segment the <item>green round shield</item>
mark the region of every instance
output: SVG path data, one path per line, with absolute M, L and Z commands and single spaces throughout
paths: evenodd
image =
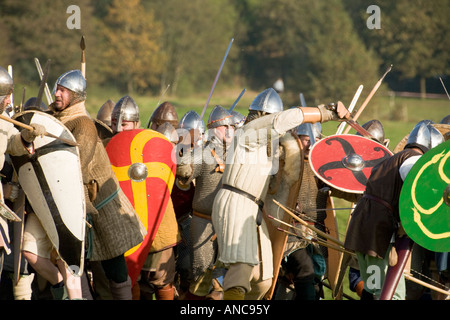
M 405 179 L 400 196 L 399 207 L 400 217 L 404 230 L 411 239 L 421 246 L 429 250 L 436 252 L 450 252 L 450 139 L 427 152 L 416 162 Z

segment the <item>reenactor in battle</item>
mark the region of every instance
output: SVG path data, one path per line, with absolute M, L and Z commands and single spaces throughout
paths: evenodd
M 176 296 L 175 279 L 176 260 L 174 248 L 180 241 L 181 237 L 178 226 L 172 201 L 170 198 L 166 209 L 153 241 L 147 258 L 141 271 L 140 276 L 133 289 L 133 299 L 138 300 L 152 300 L 154 294 L 158 300 L 174 300 Z M 133 98 L 128 95 L 126 95 L 117 102 L 112 111 L 111 119 L 113 134 L 117 134 L 121 132 L 140 128 L 141 123 L 139 113 L 139 107 Z M 177 137 L 171 136 L 170 135 L 172 144 Z M 153 119 L 156 123 L 159 117 L 155 116 Z M 158 129 L 157 125 L 152 128 Z
M 186 299 L 204 299 L 221 300 L 223 293 L 220 282 L 218 278 L 223 277 L 223 269 L 215 266 L 217 254 L 217 241 L 211 219 L 212 207 L 215 196 L 220 188 L 223 171 L 225 166 L 227 151 L 234 134 L 233 117 L 223 106 L 215 106 L 209 116 L 207 125 L 208 131 L 207 140 L 200 153 L 195 147 L 193 152 L 184 156 L 192 158 L 192 163 L 181 158 L 181 162 L 177 167 L 177 175 L 184 186 L 195 180 L 195 191 L 192 205 L 193 215 L 190 226 L 190 242 L 192 279 Z M 194 154 L 202 155 L 198 158 L 190 156 Z
M 1 148 L 0 157 L 0 170 L 4 166 L 6 154 L 19 155 L 31 153 L 33 148 L 32 144 L 35 138 L 46 133 L 44 126 L 37 124 L 32 124 L 33 132 L 25 129 L 20 132 L 16 129 L 12 123 L 2 119 L 0 122 L 0 144 Z M 0 66 L 0 112 L 3 116 L 8 117 L 6 110 L 11 103 L 11 95 L 14 90 L 14 85 L 13 80 L 6 69 Z M 0 215 L 0 276 L 2 273 L 5 255 L 11 258 L 12 246 L 8 221 L 4 216 Z M 14 296 L 19 299 L 30 299 L 31 295 L 31 283 L 26 283 L 30 278 L 24 280 L 26 281 L 19 281 L 19 285 L 14 287 Z M 11 193 L 12 189 L 5 190 L 5 194 L 2 186 L 0 186 L 0 201 L 5 204 L 5 197 L 10 200 L 15 200 L 16 196 Z
M 397 256 L 394 244 L 396 239 L 408 240 L 400 222 L 398 203 L 404 179 L 415 162 L 427 151 L 444 141 L 442 134 L 432 126 L 421 120 L 413 129 L 409 135 L 403 150 L 388 158 L 372 169 L 371 174 L 367 182 L 365 191 L 354 210 L 348 228 L 345 240 L 345 247 L 356 252 L 360 271 L 364 286 L 361 297 L 362 300 L 372 300 L 380 297 L 388 267 L 397 263 Z M 400 300 L 405 300 L 405 280 L 402 274 L 391 299 Z M 368 285 L 368 280 L 374 267 L 380 270 L 379 286 Z
M 339 120 L 348 115 L 347 109 L 340 102 L 332 106 L 305 107 L 293 108 L 283 111 L 283 105 L 281 99 L 275 90 L 269 88 L 260 93 L 250 105 L 246 123 L 235 137 L 233 147 L 227 160 L 222 180 L 222 186 L 214 201 L 212 216 L 213 225 L 217 236 L 219 252 L 219 259 L 228 269 L 223 282 L 224 300 L 261 299 L 272 285 L 273 271 L 273 265 L 272 248 L 266 224 L 262 216 L 262 210 L 267 192 L 274 159 L 269 149 L 272 141 L 294 128 L 305 122 L 324 122 L 332 120 Z M 269 134 L 263 136 L 254 133 L 264 131 Z
M 195 190 L 195 186 L 193 182 L 185 185 L 181 183 L 179 177 L 176 177 L 171 193 L 171 197 L 181 237 L 181 241 L 174 248 L 176 256 L 176 282 L 178 294 L 177 299 L 183 299 L 189 288 L 189 279 L 191 272 L 191 268 L 189 248 L 190 239 L 189 238 L 190 222 L 192 218 L 192 203 Z M 150 128 L 159 132 L 166 136 L 172 143 L 175 149 L 180 139 L 179 133 L 181 134 L 186 133 L 190 121 L 190 117 L 184 117 L 180 122 L 175 108 L 170 102 L 166 101 L 158 106 L 154 111 L 149 121 Z M 182 129 L 178 132 L 178 128 L 181 124 Z
M 108 99 L 100 108 L 98 112 L 97 113 L 96 119 L 104 123 L 106 126 L 111 127 L 111 117 L 112 111 L 115 105 L 115 102 L 110 99 Z
M 149 125 L 150 129 L 155 130 L 159 127 L 165 123 L 169 123 L 176 129 L 178 126 L 179 118 L 178 120 L 178 115 L 173 105 L 169 101 L 165 101 L 158 106 L 154 111 L 149 121 Z
M 86 259 L 92 261 L 100 261 L 107 278 L 113 299 L 120 300 L 131 300 L 131 282 L 124 256 L 125 252 L 142 242 L 146 233 L 145 228 L 140 221 L 133 207 L 121 189 L 112 169 L 105 148 L 100 140 L 95 126 L 85 107 L 86 91 L 86 81 L 79 70 L 72 70 L 62 74 L 57 80 L 53 92 L 56 101 L 48 107 L 54 116 L 60 121 L 71 131 L 79 145 L 82 175 L 85 188 L 85 196 L 87 220 L 91 226 L 87 230 L 87 247 Z M 52 291 L 55 299 L 64 299 L 67 294 L 71 298 L 70 288 L 63 285 L 62 276 L 50 260 L 50 255 L 42 262 L 42 258 L 38 256 L 36 251 L 27 251 L 27 229 L 24 238 L 24 254 L 29 262 L 37 272 L 43 275 L 52 285 Z M 43 231 L 37 220 L 30 234 L 32 240 L 35 229 Z M 89 298 L 86 289 L 83 285 L 83 298 Z M 39 247 L 41 241 L 49 241 L 45 240 L 36 240 L 35 246 Z M 77 291 L 75 298 L 82 298 Z
M 325 274 L 325 268 L 327 256 L 327 252 L 326 248 L 310 241 L 309 238 L 317 239 L 317 235 L 314 231 L 303 228 L 305 232 L 300 232 L 296 231 L 297 236 L 289 235 L 287 241 L 282 265 L 284 277 L 280 278 L 279 293 L 276 299 L 282 299 L 283 280 L 294 285 L 295 300 L 319 300 L 321 296 L 321 280 Z M 297 200 L 296 210 L 296 214 L 300 214 L 302 219 L 322 231 L 325 231 L 325 224 L 326 212 L 316 209 L 325 209 L 327 205 L 328 190 L 321 189 L 326 186 L 314 174 L 308 162 L 310 147 L 321 138 L 322 131 L 320 123 L 304 123 L 296 128 L 296 133 L 300 140 L 302 146 L 304 158 L 299 160 L 304 162 L 302 176 L 302 180 Z M 313 254 L 317 266 L 321 266 L 321 268 L 314 268 Z M 302 228 L 300 224 L 293 221 L 294 225 L 298 228 Z
M 322 282 L 328 275 L 330 264 L 328 257 L 329 250 L 326 246 L 320 245 L 316 242 L 311 242 L 309 238 L 324 240 L 314 231 L 310 230 L 293 220 L 293 224 L 299 229 L 303 229 L 302 233 L 296 230 L 296 236 L 289 234 L 286 246 L 285 256 L 282 266 L 284 270 L 285 278 L 279 279 L 282 281 L 287 278 L 289 283 L 293 284 L 295 293 L 294 300 L 318 300 L 323 297 L 323 287 Z M 336 228 L 336 226 L 327 226 L 325 222 L 327 215 L 326 209 L 331 197 L 341 198 L 351 202 L 356 202 L 359 197 L 358 194 L 341 191 L 325 183 L 316 176 L 309 163 L 309 154 L 312 146 L 322 138 L 322 125 L 318 123 L 304 123 L 296 128 L 296 133 L 301 141 L 304 157 L 304 161 L 301 184 L 296 206 L 296 214 L 320 231 L 325 232 L 327 228 Z M 282 298 L 283 287 L 281 282 L 278 298 Z

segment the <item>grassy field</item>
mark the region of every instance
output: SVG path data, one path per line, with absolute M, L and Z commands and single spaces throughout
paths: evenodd
M 379 96 L 375 95 L 360 115 L 358 122 L 362 124 L 372 119 L 377 119 L 381 121 L 385 130 L 386 138 L 391 140 L 389 146 L 393 149 L 404 136 L 408 134 L 418 121 L 426 119 L 439 123 L 444 116 L 450 114 L 450 102 L 447 98 L 437 99 L 426 99 L 385 96 Z M 148 120 L 158 105 L 158 102 L 169 101 L 175 106 L 180 119 L 188 110 L 195 110 L 200 115 L 207 100 L 209 92 L 187 97 L 177 97 L 165 95 L 161 97 L 157 96 L 148 96 L 132 95 L 140 109 L 140 116 L 143 128 L 147 124 Z M 89 112 L 94 118 L 104 102 L 110 99 L 116 102 L 124 95 L 110 89 L 94 88 L 88 92 L 86 105 Z M 220 91 L 216 89 L 209 103 L 203 119 L 206 123 L 210 112 L 215 105 L 221 105 L 226 108 L 231 106 L 243 89 L 237 88 Z M 247 90 L 240 100 L 235 109 L 245 115 L 248 111 L 248 106 L 258 93 Z M 335 134 L 337 127 L 337 123 L 332 122 L 323 124 L 323 134 L 328 135 Z M 354 113 L 366 97 L 362 94 L 355 108 Z M 284 108 L 288 108 L 292 105 L 286 104 Z M 348 133 L 354 133 L 353 129 Z

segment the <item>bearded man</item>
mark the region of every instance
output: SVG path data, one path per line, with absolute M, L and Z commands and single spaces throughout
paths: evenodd
M 131 300 L 131 280 L 128 275 L 128 270 L 124 256 L 125 252 L 143 241 L 146 231 L 129 200 L 119 187 L 119 183 L 112 170 L 108 156 L 104 147 L 98 136 L 96 128 L 92 119 L 85 108 L 86 90 L 86 81 L 79 70 L 71 70 L 61 75 L 57 80 L 53 92 L 56 101 L 48 107 L 54 116 L 59 120 L 71 131 L 79 145 L 81 167 L 85 191 L 87 220 L 93 226 L 87 230 L 87 259 L 94 261 L 100 261 L 108 279 L 113 299 L 118 300 Z M 26 258 L 38 272 L 43 266 L 35 262 L 36 252 L 27 252 Z M 60 288 L 59 297 L 63 296 L 63 290 Z M 49 275 L 55 277 L 54 270 Z

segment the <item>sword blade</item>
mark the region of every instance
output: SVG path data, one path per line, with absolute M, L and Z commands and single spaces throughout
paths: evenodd
M 240 100 L 244 93 L 245 93 L 246 89 L 244 88 L 238 97 L 233 104 L 229 110 L 229 112 L 233 111 L 233 110 L 237 104 L 239 100 Z
M 35 107 L 40 109 L 40 105 L 42 101 L 42 96 L 44 92 L 45 84 L 47 80 L 49 69 L 51 61 L 52 60 L 48 59 L 44 68 L 44 72 L 42 77 L 38 93 L 35 103 Z
M 358 87 L 358 89 L 354 96 L 348 109 L 348 110 L 350 114 L 353 110 L 357 101 L 358 100 L 363 88 L 363 84 Z M 343 131 L 345 127 L 346 122 L 342 122 L 338 127 L 338 129 L 336 133 L 337 135 L 342 134 Z
M 350 119 L 346 119 L 344 120 L 348 125 L 353 128 L 359 133 L 365 137 L 372 139 L 374 139 L 372 135 L 366 130 L 356 122 Z
M 300 98 L 301 106 L 306 107 L 307 107 L 305 98 L 304 97 L 303 93 L 300 93 Z
M 45 92 L 47 100 L 47 101 L 49 105 L 53 103 L 52 95 L 51 94 L 47 83 L 45 83 Z M 34 58 L 36 67 L 39 75 L 40 80 L 42 80 L 43 74 L 42 68 L 38 58 Z
M 226 52 L 219 69 L 217 73 L 211 89 L 207 100 L 200 116 L 200 119 L 203 119 L 203 117 L 207 108 L 213 92 L 217 82 L 222 69 L 227 57 L 230 50 L 232 44 L 234 40 L 234 38 L 232 38 L 230 42 Z
M 441 77 L 439 77 L 441 83 L 446 93 L 449 100 L 450 100 L 450 96 L 447 90 Z

